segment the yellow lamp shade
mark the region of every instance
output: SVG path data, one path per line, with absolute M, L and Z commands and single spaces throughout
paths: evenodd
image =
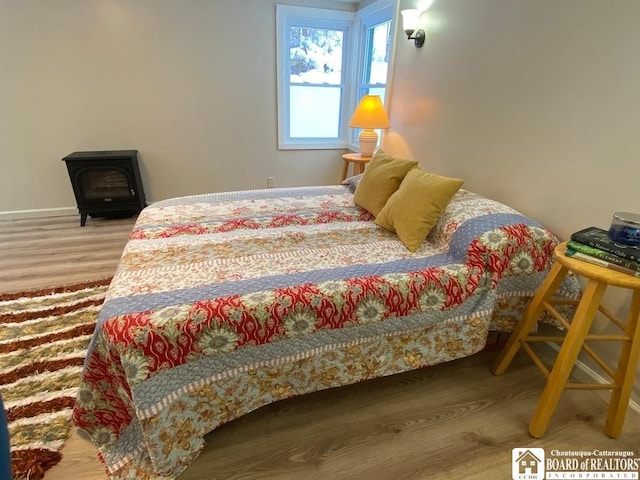
M 390 128 L 390 123 L 379 95 L 364 95 L 361 100 L 349 123 L 350 128 L 351 127 L 366 129 L 371 129 Z

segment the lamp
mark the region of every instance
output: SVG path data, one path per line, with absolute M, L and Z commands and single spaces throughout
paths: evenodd
M 421 48 L 425 41 L 425 31 L 421 28 L 417 28 L 421 11 L 417 9 L 407 9 L 401 11 L 403 22 L 403 28 L 408 37 L 406 38 L 414 40 L 416 48 Z
M 390 128 L 390 124 L 379 95 L 364 95 L 354 113 L 348 126 L 363 129 L 358 137 L 360 153 L 362 157 L 372 157 L 378 141 L 378 135 L 373 129 L 383 129 Z

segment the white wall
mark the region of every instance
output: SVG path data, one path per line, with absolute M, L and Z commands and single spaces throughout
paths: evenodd
M 275 0 L 55 0 L 0 0 L 0 212 L 67 207 L 76 207 L 71 186 L 62 157 L 76 150 L 139 149 L 143 179 L 148 200 L 205 192 L 266 187 L 266 176 L 276 176 L 276 186 L 338 183 L 343 151 L 277 151 L 276 123 Z M 322 4 L 353 10 L 353 4 L 301 0 L 290 3 L 318 6 Z
M 629 0 L 436 0 L 426 15 L 428 30 L 425 47 L 417 49 L 399 33 L 390 111 L 392 127 L 383 144 L 387 150 L 419 159 L 422 167 L 442 174 L 464 178 L 466 188 L 502 201 L 537 219 L 565 240 L 575 231 L 591 225 L 608 228 L 614 211 L 640 212 L 640 1 Z M 608 296 L 607 305 L 623 317 L 631 294 L 624 290 Z M 607 358 L 614 358 L 618 347 L 601 348 Z M 412 8 L 418 1 L 402 0 L 401 8 Z M 608 329 L 608 323 L 598 319 L 597 330 Z M 633 395 L 640 400 L 640 375 Z

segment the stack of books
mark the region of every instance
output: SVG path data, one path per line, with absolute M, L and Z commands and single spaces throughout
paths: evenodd
M 567 244 L 566 255 L 578 259 L 637 277 L 640 277 L 640 248 L 636 246 L 624 245 L 614 242 L 609 238 L 606 230 L 596 227 L 590 227 L 571 234 L 571 239 Z

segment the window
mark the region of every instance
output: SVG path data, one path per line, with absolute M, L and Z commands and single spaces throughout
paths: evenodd
M 357 91 L 354 103 L 351 110 L 353 111 L 361 98 L 367 94 L 380 95 L 384 104 L 387 85 L 393 34 L 393 11 L 392 6 L 387 6 L 369 13 L 367 9 L 363 9 L 358 15 L 361 28 L 361 40 L 359 44 L 360 50 L 357 58 L 362 59 L 357 71 Z M 353 145 L 357 144 L 357 138 L 360 133 L 359 129 L 351 129 L 350 142 Z
M 277 5 L 278 140 L 279 149 L 332 148 L 344 148 L 350 143 L 356 143 L 357 134 L 347 127 L 347 123 L 361 96 L 367 93 L 385 95 L 391 39 L 392 0 L 381 0 L 357 13 L 341 11 Z
M 278 65 L 278 112 L 279 148 L 337 148 L 345 144 L 341 130 L 344 112 L 343 107 L 345 88 L 350 79 L 348 68 L 349 50 L 354 13 L 347 12 L 277 5 Z

